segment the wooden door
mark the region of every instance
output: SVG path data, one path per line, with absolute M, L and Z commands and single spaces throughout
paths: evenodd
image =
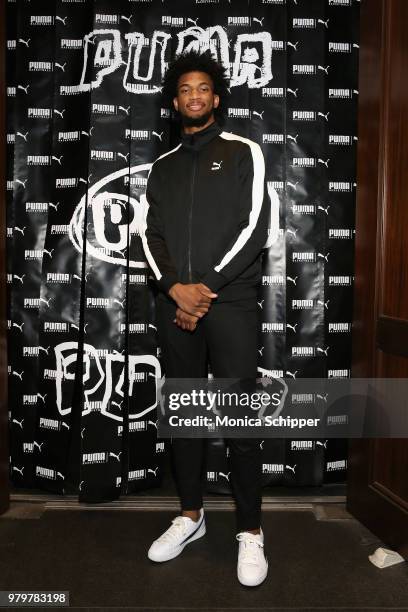
M 361 19 L 359 125 L 357 185 L 355 297 L 353 324 L 353 358 L 352 373 L 353 377 L 408 378 L 408 21 L 408 0 L 370 0 L 362 3 Z M 389 546 L 408 559 L 408 439 L 379 439 L 352 440 L 350 447 L 347 504 L 348 510 Z

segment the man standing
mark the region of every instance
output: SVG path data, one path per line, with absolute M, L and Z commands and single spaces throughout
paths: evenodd
M 193 51 L 177 57 L 170 65 L 163 80 L 163 95 L 172 102 L 182 121 L 181 143 L 156 160 L 149 173 L 146 193 L 147 211 L 143 242 L 146 256 L 160 290 L 156 301 L 158 334 L 167 378 L 203 378 L 207 376 L 207 359 L 215 378 L 257 378 L 257 289 L 261 276 L 261 251 L 267 240 L 270 209 L 265 182 L 265 166 L 261 147 L 253 141 L 222 130 L 216 118 L 220 117 L 227 94 L 228 83 L 222 66 L 207 52 L 201 55 Z M 261 452 L 258 439 L 235 438 L 227 441 L 230 448 L 231 483 L 236 503 L 239 547 L 237 572 L 239 581 L 246 586 L 256 586 L 266 578 L 268 566 L 263 550 L 264 538 L 261 526 Z M 166 561 L 177 556 L 187 544 L 203 536 L 206 531 L 202 497 L 202 471 L 206 441 L 195 438 L 173 438 L 172 447 L 176 477 L 182 512 L 150 547 L 147 557 L 156 562 Z

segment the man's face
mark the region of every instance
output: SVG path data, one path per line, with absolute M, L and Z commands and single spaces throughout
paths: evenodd
M 199 127 L 206 124 L 210 119 L 214 119 L 213 110 L 219 106 L 219 96 L 213 93 L 213 83 L 211 78 L 207 73 L 199 71 L 192 71 L 184 74 L 179 77 L 177 88 L 177 95 L 173 100 L 175 109 L 180 113 L 184 126 L 195 126 Z

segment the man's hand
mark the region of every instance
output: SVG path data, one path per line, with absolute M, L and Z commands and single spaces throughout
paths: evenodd
M 191 284 L 176 283 L 170 288 L 169 293 L 170 297 L 175 301 L 180 309 L 191 315 L 202 318 L 207 313 L 210 307 L 212 298 L 217 298 L 218 294 L 214 293 L 206 286 L 203 283 Z
M 189 314 L 185 312 L 178 307 L 176 310 L 176 318 L 173 322 L 177 324 L 180 327 L 185 330 L 191 331 L 191 332 L 195 330 L 199 317 Z

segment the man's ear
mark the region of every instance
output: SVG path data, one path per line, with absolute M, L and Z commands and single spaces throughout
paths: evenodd
M 216 94 L 215 93 L 214 98 L 213 104 L 214 108 L 218 108 L 220 99 L 219 100 L 219 96 Z
M 178 102 L 177 97 L 174 97 L 173 99 L 173 103 L 176 111 L 178 111 Z

